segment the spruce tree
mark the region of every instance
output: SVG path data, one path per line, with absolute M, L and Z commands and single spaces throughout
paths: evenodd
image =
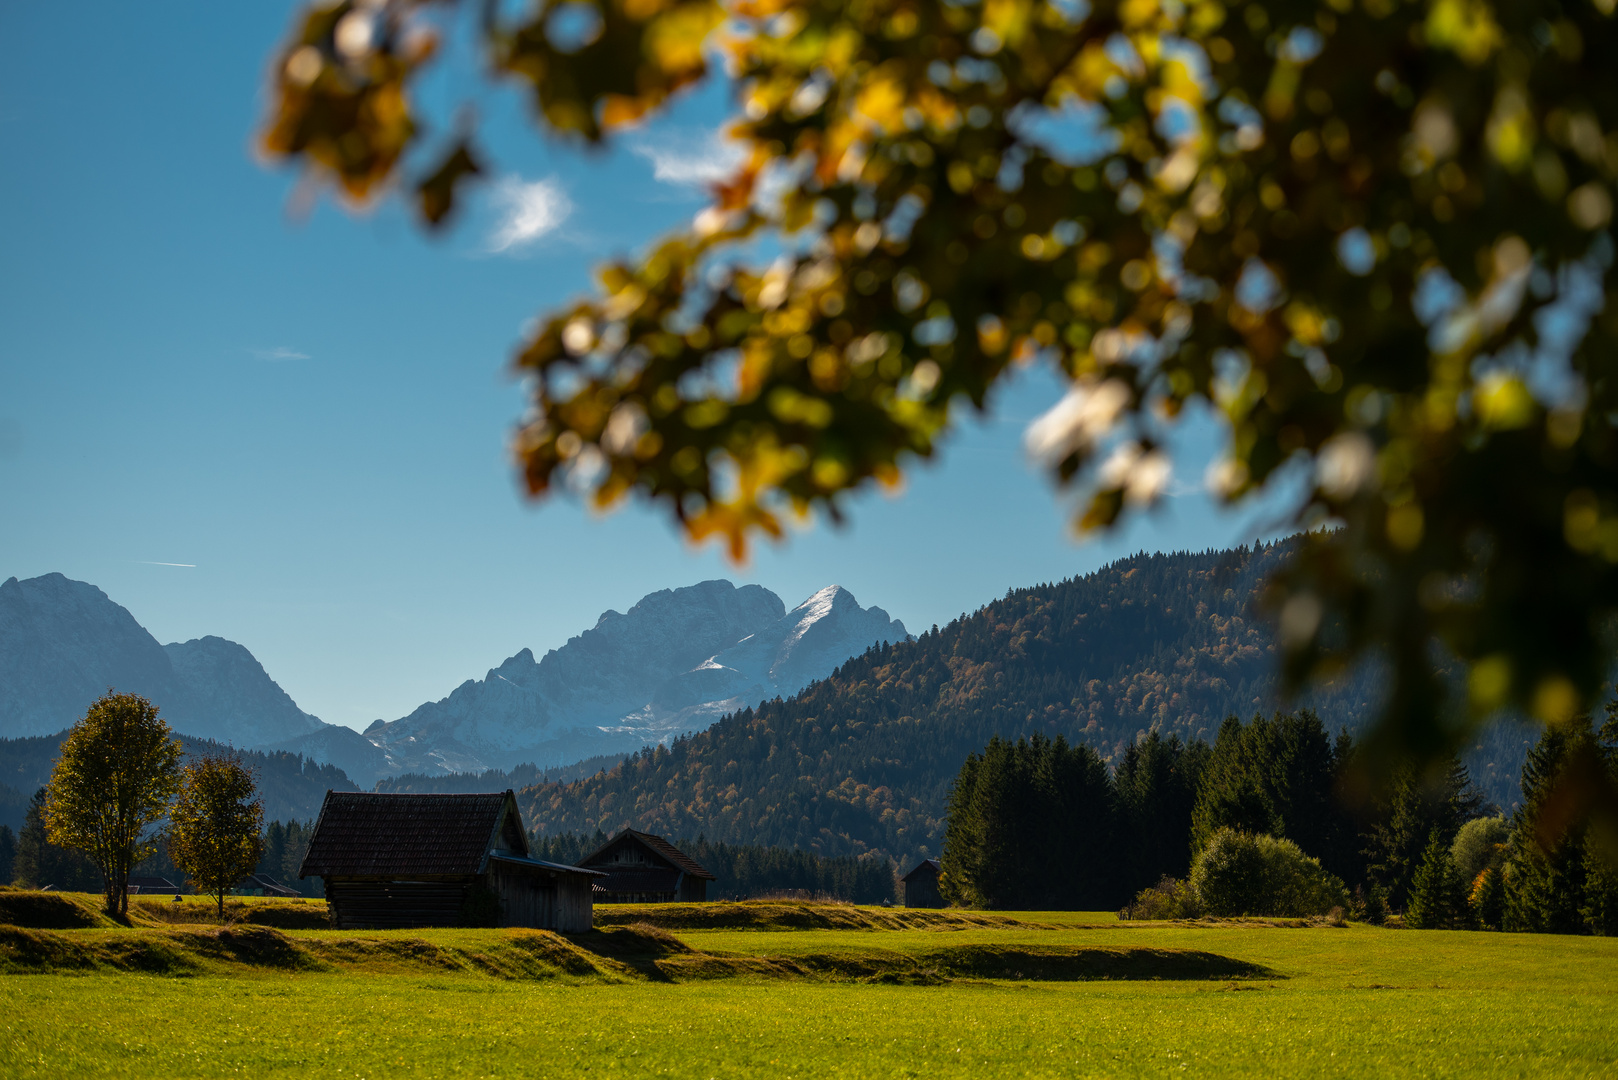
M 1451 927 L 1454 921 L 1452 877 L 1453 871 L 1447 844 L 1440 829 L 1435 826 L 1430 832 L 1426 849 L 1414 875 L 1405 912 L 1405 926 L 1414 929 L 1439 929 Z
M 1462 825 L 1483 812 L 1484 798 L 1471 783 L 1465 766 L 1453 758 L 1438 771 L 1421 776 L 1411 769 L 1400 770 L 1389 785 L 1388 791 L 1373 814 L 1373 822 L 1365 838 L 1366 873 L 1383 884 L 1390 906 L 1397 911 L 1409 904 L 1413 878 L 1424 857 L 1432 833 L 1436 828 L 1448 849 Z
M 1118 800 L 1120 836 L 1128 876 L 1127 891 L 1131 894 L 1166 877 L 1183 879 L 1189 871 L 1191 856 L 1191 817 L 1195 805 L 1201 769 L 1209 753 L 1206 744 L 1199 741 L 1187 747 L 1175 735 L 1166 739 L 1155 728 L 1142 742 L 1127 747 L 1113 778 Z
M 12 883 L 16 851 L 16 837 L 8 825 L 0 824 L 0 885 L 8 885 Z
M 45 818 L 49 788 L 40 788 L 31 798 L 22 829 L 18 835 L 12 875 L 13 883 L 21 887 L 34 888 L 50 887 L 60 891 L 95 891 L 100 883 L 99 875 L 93 863 L 79 851 L 54 844 L 49 839 Z
M 1587 830 L 1582 822 L 1574 822 L 1556 830 L 1546 810 L 1567 761 L 1595 748 L 1588 716 L 1568 724 L 1547 726 L 1524 764 L 1521 780 L 1523 799 L 1514 815 L 1508 858 L 1510 886 L 1506 919 L 1509 929 L 1534 932 L 1573 934 L 1585 931 Z

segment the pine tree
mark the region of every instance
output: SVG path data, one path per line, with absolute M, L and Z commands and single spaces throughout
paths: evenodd
M 1365 922 L 1374 925 L 1381 925 L 1385 923 L 1389 913 L 1385 895 L 1380 885 L 1373 879 L 1366 884 L 1364 891 L 1364 903 L 1362 917 Z
M 1220 827 L 1290 839 L 1331 873 L 1355 881 L 1360 875 L 1352 824 L 1337 798 L 1339 776 L 1353 753 L 1353 742 L 1344 734 L 1334 742 L 1314 712 L 1306 711 L 1255 718 L 1245 726 L 1233 716 L 1225 721 L 1203 772 L 1192 820 L 1193 850 L 1200 850 Z
M 1396 775 L 1385 798 L 1373 816 L 1374 823 L 1365 836 L 1366 873 L 1383 884 L 1390 906 L 1397 911 L 1408 905 L 1414 877 L 1433 832 L 1436 828 L 1448 849 L 1463 823 L 1482 814 L 1484 801 L 1480 792 L 1471 784 L 1466 768 L 1453 757 L 1441 770 L 1423 777 L 1406 768 Z
M 60 891 L 94 891 L 100 883 L 95 867 L 86 856 L 75 850 L 58 846 L 50 841 L 45 821 L 48 788 L 39 788 L 31 798 L 22 829 L 18 835 L 12 875 L 12 882 L 20 887 L 35 888 L 50 887 Z
M 1594 751 L 1594 737 L 1587 717 L 1566 725 L 1548 726 L 1526 759 L 1521 780 L 1523 799 L 1514 815 L 1508 858 L 1510 885 L 1506 918 L 1509 929 L 1536 932 L 1572 934 L 1585 932 L 1587 829 L 1583 823 L 1570 823 L 1555 832 L 1546 810 L 1564 766 L 1577 755 Z
M 278 880 L 283 877 L 287 843 L 287 827 L 278 821 L 273 821 L 266 827 L 263 838 L 263 852 L 257 872 Z
M 1435 826 L 1430 832 L 1428 843 L 1414 876 L 1405 913 L 1405 926 L 1414 929 L 1441 929 L 1453 926 L 1455 915 L 1453 904 L 1453 869 L 1449 854 L 1449 844 L 1445 842 L 1441 829 Z
M 8 825 L 0 824 L 0 885 L 8 885 L 12 882 L 16 851 L 16 837 Z
M 952 788 L 942 863 L 941 888 L 949 899 L 976 906 L 1027 909 L 1047 908 L 1092 909 L 1117 907 L 1127 881 L 1117 867 L 1115 812 L 1111 776 L 1097 755 L 1086 746 L 1069 746 L 1062 737 L 1050 741 L 1038 735 L 1014 744 L 994 737 L 981 755 L 969 755 Z
M 1174 735 L 1165 740 L 1155 728 L 1144 740 L 1127 748 L 1113 777 L 1119 805 L 1121 835 L 1129 878 L 1129 893 L 1154 884 L 1165 877 L 1183 879 L 1189 871 L 1191 855 L 1191 820 L 1202 771 L 1210 750 L 1201 740 L 1187 747 Z

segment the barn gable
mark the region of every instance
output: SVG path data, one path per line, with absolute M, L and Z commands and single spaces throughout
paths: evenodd
M 604 872 L 607 876 L 595 886 L 597 898 L 604 902 L 638 902 L 697 901 L 706 900 L 706 883 L 716 878 L 698 863 L 662 837 L 626 828 L 595 852 L 579 862 L 581 866 Z
M 522 926 L 578 932 L 591 929 L 591 882 L 602 873 L 532 858 L 513 791 L 500 793 L 428 795 L 328 792 L 299 875 L 323 877 L 334 922 L 343 929 L 461 925 Z

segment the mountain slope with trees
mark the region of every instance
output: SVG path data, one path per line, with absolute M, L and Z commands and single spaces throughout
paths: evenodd
M 1088 745 L 1113 765 L 1149 730 L 1213 742 L 1225 717 L 1269 711 L 1275 704 L 1275 643 L 1254 602 L 1265 579 L 1286 560 L 1294 546 L 1290 542 L 1217 552 L 1138 555 L 1083 577 L 1017 591 L 914 641 L 870 650 L 790 700 L 776 699 L 727 717 L 706 731 L 642 752 L 615 769 L 568 784 L 540 784 L 523 791 L 525 818 L 542 833 L 612 831 L 626 824 L 659 833 L 730 843 L 799 846 L 830 856 L 882 851 L 904 860 L 937 853 L 950 784 L 967 755 L 981 750 L 994 735 L 1011 740 L 1036 734 Z M 1319 688 L 1297 704 L 1315 709 L 1329 729 L 1356 728 L 1371 711 L 1376 682 L 1364 674 Z

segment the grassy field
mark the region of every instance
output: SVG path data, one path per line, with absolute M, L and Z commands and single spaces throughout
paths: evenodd
M 0 992 L 0 1075 L 323 1076 L 947 1076 L 1273 1076 L 1610 1076 L 1618 1072 L 1618 940 L 1323 927 L 1129 924 L 1071 912 L 923 917 L 895 927 L 893 911 L 750 906 L 726 919 L 714 908 L 700 929 L 672 926 L 694 917 L 675 907 L 614 911 L 602 920 L 626 923 L 571 940 L 536 932 L 452 930 L 354 934 L 240 923 L 230 929 L 150 920 L 131 927 L 0 928 Z M 107 960 L 71 969 L 61 960 L 98 953 L 147 956 L 145 968 Z

